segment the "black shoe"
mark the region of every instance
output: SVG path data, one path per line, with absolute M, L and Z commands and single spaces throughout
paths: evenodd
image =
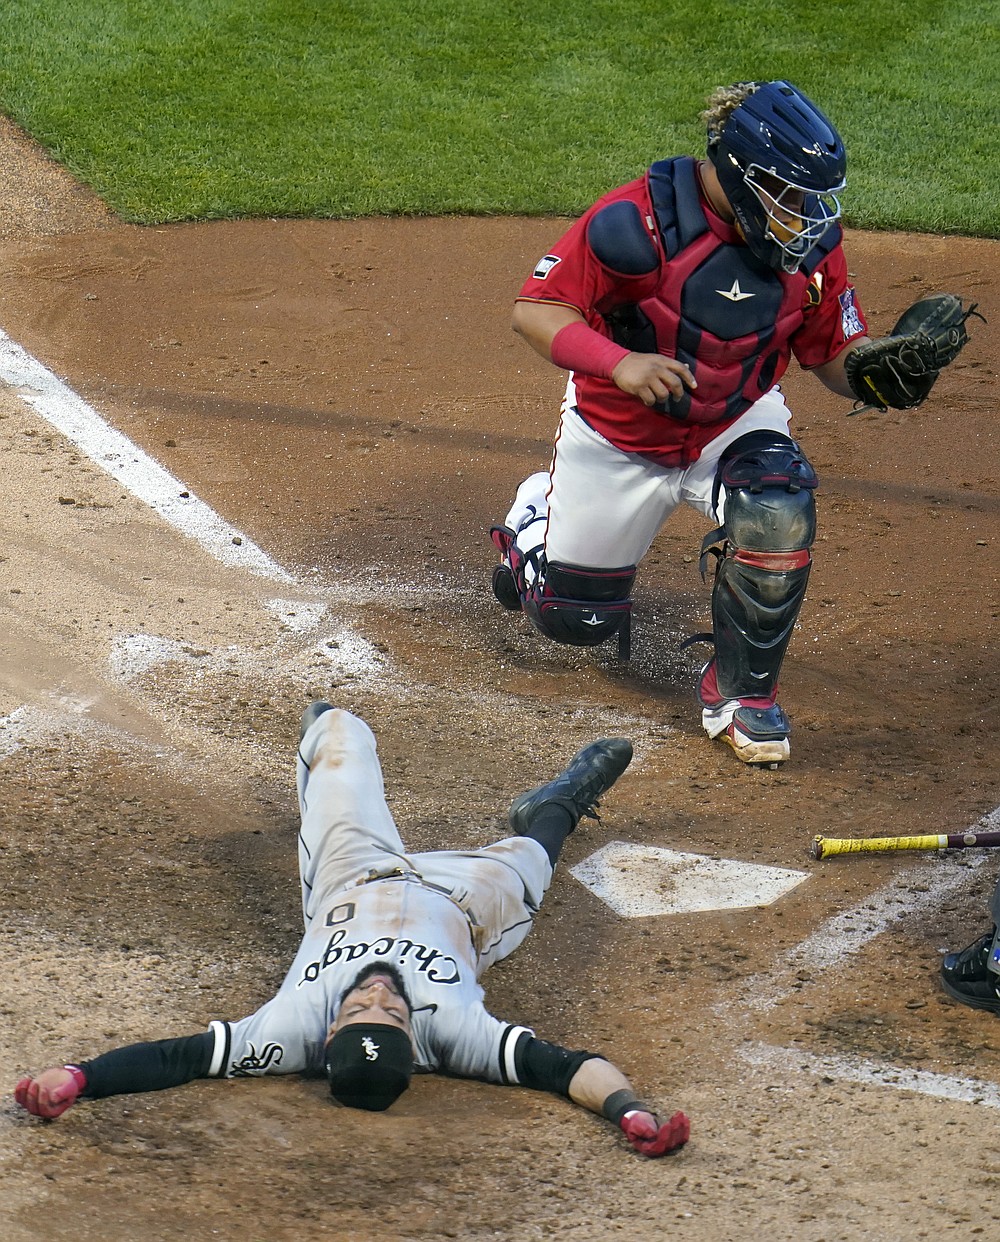
M 320 699 L 311 703 L 305 710 L 301 718 L 300 733 L 300 742 L 313 723 L 323 714 L 328 711 L 333 710 L 333 705 Z
M 518 612 L 522 610 L 522 604 L 513 573 L 507 565 L 499 564 L 493 569 L 492 580 L 492 590 L 499 603 L 506 609 L 513 612 Z
M 522 604 L 515 576 L 511 566 L 511 552 L 514 547 L 515 532 L 506 526 L 496 525 L 490 529 L 491 538 L 501 557 L 500 563 L 494 567 L 491 582 L 493 593 L 500 604 L 509 611 L 521 611 Z
M 995 927 L 962 951 L 949 954 L 943 959 L 941 970 L 942 983 L 945 990 L 952 998 L 971 1007 L 990 1011 L 1000 1015 L 1000 976 L 988 968 L 992 948 L 996 931 Z
M 554 803 L 564 807 L 571 815 L 575 825 L 584 814 L 595 819 L 598 800 L 619 778 L 631 762 L 633 751 L 631 742 L 623 737 L 597 740 L 580 750 L 562 773 L 552 781 L 515 798 L 509 810 L 509 822 L 516 835 L 527 835 L 533 819 L 543 806 Z

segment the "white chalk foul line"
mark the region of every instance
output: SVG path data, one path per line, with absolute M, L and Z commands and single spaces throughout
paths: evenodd
M 800 990 L 802 985 L 795 978 L 796 972 L 806 970 L 813 981 L 830 967 L 843 965 L 846 959 L 857 954 L 869 943 L 912 912 L 916 904 L 913 900 L 912 886 L 915 880 L 927 881 L 927 871 L 921 868 L 911 868 L 897 876 L 886 886 L 852 909 L 832 917 L 785 955 L 774 970 L 748 980 L 745 1004 L 748 1009 L 759 1011 L 770 1009 L 794 990 Z M 952 869 L 931 879 L 920 894 L 921 904 L 936 905 L 955 891 L 967 887 L 970 871 L 986 862 L 986 855 L 968 859 L 960 869 Z
M 994 1084 L 974 1079 L 939 1074 L 866 1059 L 843 1056 L 825 1056 L 791 1048 L 755 1043 L 738 1047 L 739 1056 L 753 1066 L 775 1070 L 782 1074 L 796 1071 L 819 1077 L 890 1088 L 963 1103 L 973 1103 L 1000 1110 L 1000 1089 Z
M 108 425 L 87 403 L 7 335 L 0 330 L 0 378 L 47 421 L 105 471 L 183 534 L 193 539 L 221 562 L 277 581 L 294 582 L 292 576 L 238 530 L 223 521 L 213 509 L 193 495 L 187 487 L 120 432 Z
M 782 956 L 773 969 L 747 979 L 741 989 L 745 1008 L 757 1011 L 768 1010 L 793 991 L 800 991 L 802 983 L 794 977 L 797 971 L 806 970 L 812 980 L 831 967 L 839 966 L 896 923 L 911 914 L 918 905 L 927 909 L 935 907 L 954 892 L 967 886 L 969 873 L 987 862 L 988 852 L 984 851 L 974 856 L 966 856 L 961 866 L 950 866 L 942 859 L 935 865 L 941 869 L 929 875 L 926 863 L 908 869 L 896 875 L 890 882 L 855 906 L 824 921 L 813 933 Z M 1000 807 L 996 807 L 968 830 L 974 832 L 1000 829 Z M 728 1011 L 728 1005 L 720 1004 L 719 1011 Z
M 913 881 L 920 879 L 919 904 L 927 909 L 936 906 L 956 889 L 966 887 L 970 870 L 979 867 L 988 859 L 985 850 L 960 868 L 950 868 L 928 880 L 926 866 L 909 868 L 857 906 L 825 921 L 814 933 L 785 954 L 774 970 L 744 980 L 740 988 L 743 1005 L 747 1011 L 768 1010 L 803 984 L 792 972 L 806 968 L 811 983 L 829 967 L 842 965 L 845 960 L 916 909 Z M 801 1049 L 752 1042 L 736 1046 L 741 1058 L 752 1065 L 786 1073 L 792 1070 L 818 1077 L 889 1088 L 962 1103 L 975 1103 L 1000 1110 L 1000 1086 L 975 1079 L 945 1075 L 862 1058 L 818 1054 Z M 969 828 L 974 832 L 1000 829 L 1000 806 Z M 715 1011 L 732 1015 L 732 1004 L 719 1004 Z

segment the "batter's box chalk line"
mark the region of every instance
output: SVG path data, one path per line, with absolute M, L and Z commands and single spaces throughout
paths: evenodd
M 845 1056 L 825 1056 L 802 1050 L 757 1043 L 737 1047 L 740 1057 L 754 1067 L 772 1070 L 783 1077 L 789 1073 L 802 1073 L 815 1077 L 911 1092 L 944 1100 L 980 1105 L 1000 1111 L 1000 1088 L 995 1084 L 969 1078 L 934 1073 L 867 1059 Z

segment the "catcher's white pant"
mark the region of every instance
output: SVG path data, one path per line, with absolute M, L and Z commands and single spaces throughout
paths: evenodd
M 374 736 L 363 720 L 340 708 L 319 715 L 300 742 L 297 764 L 297 783 L 301 820 L 298 848 L 305 927 L 335 904 L 331 896 L 376 878 L 400 876 L 401 881 L 420 882 L 446 894 L 469 918 L 477 951 L 477 974 L 513 951 L 526 937 L 553 875 L 545 849 L 530 837 L 514 836 L 476 850 L 407 853 L 385 799 L 383 779 Z M 406 935 L 404 927 L 395 929 L 396 935 Z
M 752 431 L 772 430 L 789 436 L 790 413 L 777 386 L 764 395 L 736 422 L 707 445 L 694 463 L 684 468 L 667 468 L 635 453 L 624 452 L 587 425 L 574 408 L 575 390 L 571 382 L 567 389 L 549 471 L 532 474 L 521 485 L 504 523 L 517 533 L 516 544 L 526 554 L 544 547 L 548 561 L 590 568 L 619 568 L 640 563 L 658 532 L 679 504 L 686 503 L 717 524 L 722 523 L 725 497 L 722 491 L 713 509 L 714 480 L 723 449 L 740 437 Z M 529 559 L 526 576 L 530 584 L 534 571 Z

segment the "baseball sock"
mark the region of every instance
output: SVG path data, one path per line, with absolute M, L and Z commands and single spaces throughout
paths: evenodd
M 542 806 L 534 817 L 528 829 L 522 834 L 539 842 L 545 850 L 554 869 L 562 847 L 569 834 L 574 830 L 577 821 L 568 809 L 557 803 L 549 803 Z

